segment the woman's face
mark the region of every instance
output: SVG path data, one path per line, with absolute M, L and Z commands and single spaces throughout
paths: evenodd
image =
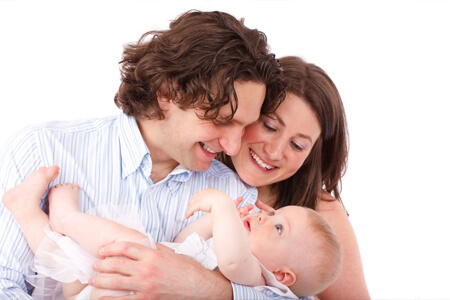
M 282 103 L 276 111 L 273 119 L 266 116 L 262 115 L 258 121 L 246 127 L 242 140 L 241 147 L 237 155 L 232 157 L 232 161 L 237 172 L 243 181 L 253 186 L 260 187 L 269 185 L 287 179 L 297 172 L 302 165 L 309 154 L 314 144 L 319 137 L 321 132 L 321 128 L 315 113 L 307 103 L 301 98 L 291 93 L 287 93 L 286 99 Z

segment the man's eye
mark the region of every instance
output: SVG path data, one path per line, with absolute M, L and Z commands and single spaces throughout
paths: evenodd
M 279 225 L 275 225 L 275 227 L 279 234 L 281 235 L 283 227 L 284 226 L 277 224 Z

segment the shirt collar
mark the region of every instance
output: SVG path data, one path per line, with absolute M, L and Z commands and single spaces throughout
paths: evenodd
M 148 171 L 150 177 L 152 163 L 149 151 L 141 134 L 135 118 L 127 116 L 122 112 L 118 118 L 118 127 L 122 164 L 122 178 L 125 178 L 136 171 L 140 166 L 145 158 L 147 157 Z M 188 181 L 193 171 L 180 164 L 167 176 L 174 180 L 180 182 Z
M 187 181 L 191 176 L 193 172 L 193 171 L 180 164 L 169 174 L 172 179 L 173 180 L 181 182 Z
M 126 115 L 122 112 L 118 118 L 118 131 L 120 144 L 122 173 L 122 178 L 124 178 L 135 172 L 140 165 L 145 155 L 150 153 L 141 134 L 136 121 L 134 117 L 130 117 Z

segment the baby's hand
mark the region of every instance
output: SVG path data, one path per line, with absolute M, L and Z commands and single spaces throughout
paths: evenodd
M 240 217 L 242 218 L 248 215 L 250 211 L 254 208 L 254 206 L 253 204 L 249 204 L 239 208 L 239 206 L 243 200 L 243 197 L 239 197 L 235 200 L 234 200 L 237 211 Z
M 195 194 L 191 199 L 188 205 L 186 214 L 186 218 L 191 217 L 196 211 L 211 212 L 215 208 L 221 209 L 221 207 L 230 206 L 230 205 L 234 207 L 234 203 L 231 198 L 225 193 L 216 189 L 208 188 L 200 191 Z

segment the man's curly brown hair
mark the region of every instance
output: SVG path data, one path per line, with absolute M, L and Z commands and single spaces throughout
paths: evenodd
M 221 116 L 221 122 L 225 122 L 233 118 L 238 106 L 238 101 L 234 85 L 234 81 L 252 81 L 266 84 L 266 95 L 261 113 L 271 113 L 284 98 L 284 85 L 279 78 L 280 67 L 274 55 L 269 52 L 266 37 L 263 33 L 255 29 L 250 29 L 245 26 L 243 20 L 239 21 L 229 14 L 217 11 L 211 12 L 188 11 L 170 23 L 170 29 L 162 31 L 151 31 L 144 34 L 137 43 L 125 46 L 121 63 L 121 85 L 115 97 L 115 104 L 127 114 L 136 118 L 163 119 L 164 116 L 157 100 L 157 93 L 169 98 L 182 109 L 199 108 L 205 113 L 200 118 L 218 121 L 219 111 L 226 104 L 230 105 L 231 111 L 229 116 Z

